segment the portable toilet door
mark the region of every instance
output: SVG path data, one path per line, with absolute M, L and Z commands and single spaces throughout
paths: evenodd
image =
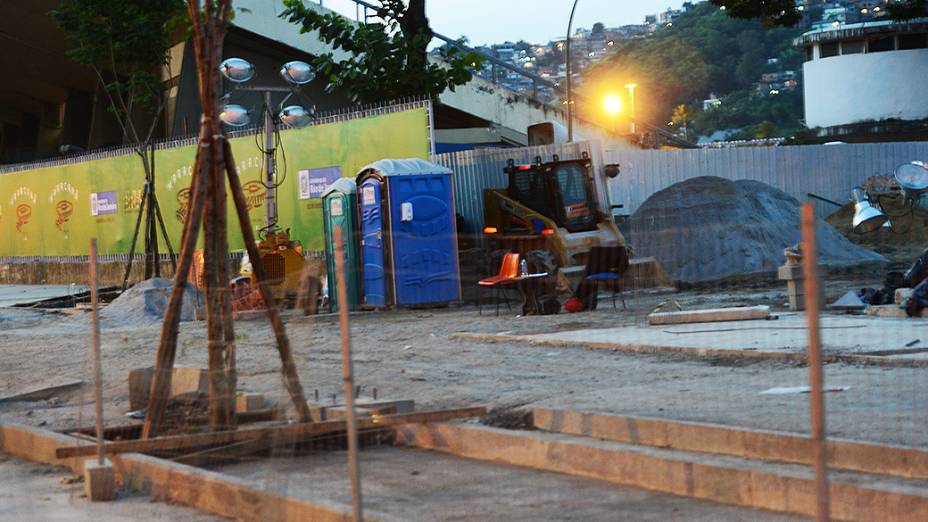
M 361 302 L 362 306 L 379 308 L 386 307 L 389 303 L 387 293 L 387 271 L 385 265 L 386 254 L 384 237 L 385 223 L 385 218 L 382 206 L 382 180 L 379 175 L 375 174 L 359 178 L 360 201 L 359 206 L 362 273 L 362 295 Z
M 389 252 L 395 305 L 411 306 L 449 302 L 460 299 L 460 281 L 451 171 L 439 165 L 418 159 L 403 160 L 384 160 L 373 165 L 381 164 L 388 193 L 387 204 L 389 208 Z
M 356 185 L 352 180 L 342 177 L 323 191 L 323 217 L 327 265 L 327 275 L 330 310 L 335 311 L 340 305 L 338 301 L 336 256 L 336 229 L 340 227 L 342 231 L 342 247 L 348 310 L 357 310 L 359 302 L 359 284 L 356 213 Z

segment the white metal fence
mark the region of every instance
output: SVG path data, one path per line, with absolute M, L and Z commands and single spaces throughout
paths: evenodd
M 628 150 L 606 151 L 603 156 L 606 163 L 620 163 L 621 175 L 609 181 L 610 198 L 614 204 L 624 204 L 626 213 L 632 213 L 651 195 L 673 184 L 698 176 L 715 176 L 733 180 L 750 179 L 768 184 L 786 192 L 802 202 L 810 193 L 842 203 L 849 201 L 851 188 L 861 184 L 868 176 L 890 174 L 898 164 L 914 160 L 928 161 L 928 142 L 899 142 L 895 143 L 879 143 L 678 150 Z M 819 214 L 830 213 L 836 209 L 830 204 L 815 201 Z
M 578 159 L 584 151 L 590 155 L 597 170 L 604 164 L 617 163 L 621 165 L 621 175 L 607 181 L 611 204 L 624 204 L 624 213 L 632 214 L 651 195 L 673 184 L 698 176 L 716 176 L 733 180 L 748 179 L 760 181 L 780 189 L 801 201 L 807 200 L 809 193 L 839 202 L 849 201 L 850 190 L 872 175 L 890 174 L 898 164 L 914 160 L 928 161 L 928 142 L 911 142 L 676 150 L 625 150 L 603 151 L 600 142 L 589 141 L 568 144 L 502 149 L 486 149 L 440 154 L 433 157 L 434 161 L 454 170 L 456 212 L 464 216 L 466 233 L 477 233 L 483 226 L 483 188 L 505 188 L 507 180 L 503 170 L 508 159 L 523 163 L 530 162 L 537 156 L 549 162 L 556 153 L 563 159 Z M 834 206 L 813 200 L 819 214 L 824 215 L 835 210 Z

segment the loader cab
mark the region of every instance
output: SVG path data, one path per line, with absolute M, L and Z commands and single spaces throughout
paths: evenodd
M 591 180 L 592 164 L 588 158 L 560 161 L 556 155 L 553 162 L 542 163 L 538 157 L 534 163 L 525 165 L 516 165 L 510 160 L 506 170 L 509 180 L 507 191 L 508 197 L 551 219 L 559 226 L 573 232 L 596 230 L 598 218 Z

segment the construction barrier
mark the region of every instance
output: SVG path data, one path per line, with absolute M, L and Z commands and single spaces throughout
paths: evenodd
M 128 254 L 142 197 L 144 174 L 140 158 L 128 148 L 122 154 L 101 159 L 65 161 L 45 165 L 7 168 L 0 176 L 0 260 L 13 261 L 24 258 L 86 255 L 89 238 L 98 237 L 100 255 Z M 353 177 L 362 166 L 380 159 L 414 157 L 428 159 L 430 151 L 430 102 L 415 102 L 402 105 L 380 108 L 321 120 L 306 129 L 280 131 L 277 156 L 279 186 L 277 193 L 279 225 L 291 229 L 292 237 L 301 241 L 307 250 L 324 249 L 321 196 L 325 187 L 339 177 Z M 175 247 L 179 242 L 183 223 L 188 211 L 189 191 L 196 140 L 186 140 L 173 147 L 159 147 L 155 154 L 156 192 L 169 236 Z M 265 188 L 260 137 L 252 133 L 229 139 L 247 199 L 253 227 L 265 227 Z M 234 213 L 234 205 L 229 201 L 230 248 L 236 251 L 244 247 Z

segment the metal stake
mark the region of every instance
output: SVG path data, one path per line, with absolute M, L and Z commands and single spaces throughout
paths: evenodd
M 90 250 L 89 254 L 90 268 L 91 313 L 92 317 L 92 342 L 95 388 L 96 427 L 97 445 L 97 459 L 100 466 L 104 465 L 103 427 L 102 378 L 100 344 L 100 333 L 98 307 L 97 245 L 96 238 L 91 238 L 90 243 Z
M 824 397 L 824 381 L 821 357 L 821 347 L 819 317 L 819 298 L 820 292 L 817 275 L 817 255 L 814 208 L 809 203 L 802 205 L 801 212 L 802 242 L 801 246 L 804 277 L 805 302 L 808 325 L 808 363 L 811 392 L 810 397 L 811 433 L 816 482 L 817 522 L 827 522 L 829 518 L 829 489 L 827 471 L 826 423 Z
M 358 460 L 358 442 L 356 421 L 355 417 L 353 385 L 353 373 L 351 355 L 348 307 L 348 300 L 345 276 L 343 249 L 343 234 L 342 227 L 335 228 L 335 262 L 337 278 L 337 286 L 339 310 L 344 392 L 345 396 L 348 436 L 349 472 L 351 477 L 352 491 L 352 502 L 354 521 L 359 522 L 363 521 L 360 470 Z

